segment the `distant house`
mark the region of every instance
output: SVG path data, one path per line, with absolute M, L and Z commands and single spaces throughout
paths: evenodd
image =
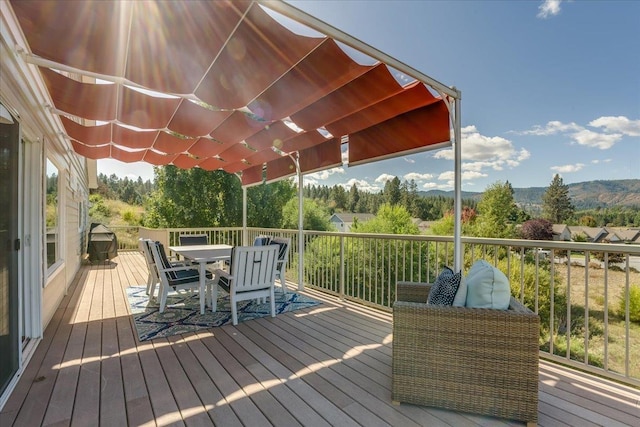
M 571 231 L 567 225 L 563 224 L 553 224 L 552 229 L 553 241 L 571 241 L 572 239 Z
M 608 236 L 609 232 L 604 228 L 598 227 L 576 226 L 571 226 L 570 230 L 572 236 L 579 235 L 584 235 L 587 242 L 598 243 L 602 242 Z
M 612 243 L 640 243 L 640 229 L 633 229 L 618 227 L 606 227 L 605 229 L 608 233 L 603 240 Z
M 369 220 L 375 218 L 375 215 L 366 213 L 334 213 L 330 218 L 330 222 L 335 226 L 338 231 L 345 232 L 349 232 L 354 222 L 364 222 Z

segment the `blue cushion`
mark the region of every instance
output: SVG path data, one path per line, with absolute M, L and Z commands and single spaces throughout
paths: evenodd
M 200 245 L 208 245 L 208 235 L 179 235 L 179 241 L 181 246 Z
M 175 287 L 175 286 L 199 280 L 199 269 L 187 269 L 189 270 L 167 271 L 167 278 L 170 286 Z M 156 242 L 157 247 L 161 260 L 163 269 L 169 269 L 173 267 L 169 262 L 165 252 L 163 244 L 159 242 Z M 212 274 L 207 271 L 206 274 L 207 279 L 212 279 Z
M 510 287 L 508 279 L 502 271 L 483 260 L 478 260 L 471 268 L 466 278 L 467 292 L 466 306 L 477 308 L 508 309 L 510 301 Z
M 167 258 L 164 246 L 161 242 L 157 241 L 156 243 L 155 241 L 161 260 L 161 264 L 162 269 L 168 269 L 172 268 L 172 266 Z M 176 272 L 172 271 L 171 271 L 167 273 L 168 275 L 168 279 L 171 280 L 177 280 Z
M 176 278 L 174 279 L 170 279 L 169 282 L 170 286 L 174 287 L 183 284 L 196 281 L 199 281 L 199 271 L 196 269 L 190 269 L 186 270 L 179 270 L 170 273 L 174 273 Z M 213 276 L 211 272 L 206 271 L 206 279 L 212 279 Z
M 428 303 L 434 305 L 442 305 L 451 306 L 455 298 L 461 279 L 461 272 L 455 273 L 448 267 L 444 267 L 444 268 L 432 286 L 428 298 Z
M 226 276 L 221 276 L 218 278 L 218 282 L 217 284 L 221 287 L 228 293 L 230 292 L 230 286 L 229 281 Z
M 270 244 L 271 238 L 270 236 L 257 236 L 254 240 L 254 246 L 266 246 Z

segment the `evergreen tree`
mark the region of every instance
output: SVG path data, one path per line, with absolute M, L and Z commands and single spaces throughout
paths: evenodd
M 401 203 L 413 217 L 419 217 L 418 211 L 417 200 L 418 200 L 417 187 L 415 180 L 411 179 L 413 180 L 408 181 L 404 181 L 401 187 L 402 193 L 401 195 L 402 199 Z
M 394 177 L 393 179 L 386 181 L 383 193 L 384 195 L 384 202 L 391 205 L 396 205 L 401 202 L 401 198 L 400 181 L 398 177 Z
M 341 211 L 345 211 L 347 204 L 347 194 L 344 188 L 339 185 L 335 185 L 331 190 L 331 199 L 333 200 L 335 209 Z
M 542 198 L 543 216 L 554 224 L 562 224 L 573 215 L 575 209 L 568 194 L 568 186 L 564 184 L 562 179 L 559 174 L 556 174 Z
M 356 213 L 357 211 L 360 198 L 360 196 L 359 192 L 355 183 L 351 187 L 348 198 L 347 207 L 348 211 L 351 212 Z

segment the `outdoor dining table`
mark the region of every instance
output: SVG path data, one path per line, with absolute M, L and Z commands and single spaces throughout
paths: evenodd
M 205 245 L 171 246 L 168 248 L 175 253 L 192 262 L 198 263 L 199 267 L 199 279 L 200 281 L 199 288 L 200 313 L 204 315 L 206 296 L 206 265 L 212 262 L 225 260 L 230 258 L 233 246 L 223 244 L 208 244 Z M 212 301 L 212 305 L 216 303 Z

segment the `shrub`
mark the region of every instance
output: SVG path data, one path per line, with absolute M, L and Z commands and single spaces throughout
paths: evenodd
M 129 210 L 124 211 L 122 215 L 123 220 L 128 224 L 131 225 L 139 225 L 142 223 L 140 215 L 139 215 L 132 211 L 133 210 L 127 209 Z
M 631 321 L 636 322 L 640 322 L 640 285 L 631 285 L 629 291 L 629 316 Z M 626 311 L 626 304 L 625 299 L 623 294 L 620 300 L 619 307 L 620 314 L 624 319 Z
M 539 263 L 537 271 L 538 276 L 537 279 L 538 295 L 537 302 L 540 319 L 540 330 L 541 338 L 547 341 L 550 333 L 551 299 L 551 280 L 550 267 L 548 263 Z M 519 268 L 512 268 L 509 277 L 512 295 L 520 300 L 521 290 L 521 286 L 523 286 L 524 292 L 524 304 L 532 310 L 536 307 L 536 267 L 534 263 L 525 262 L 524 267 L 524 275 L 521 277 Z M 553 293 L 554 303 L 554 324 L 556 328 L 562 323 L 562 318 L 566 311 L 566 294 L 560 291 L 561 280 L 556 271 L 554 282 L 554 289 Z M 498 267 L 502 272 L 507 272 L 507 261 L 504 259 L 498 262 Z
M 90 196 L 90 200 L 91 206 L 89 210 L 89 215 L 94 222 L 106 222 L 105 219 L 110 218 L 112 215 L 110 208 L 104 203 L 104 199 L 99 195 L 95 194 Z

